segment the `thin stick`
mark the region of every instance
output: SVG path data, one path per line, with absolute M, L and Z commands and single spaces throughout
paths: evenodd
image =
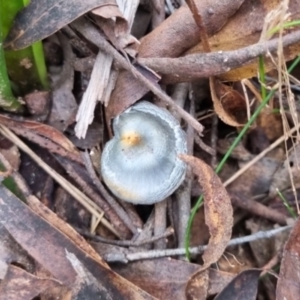
M 214 115 L 212 118 L 211 136 L 210 138 L 211 140 L 211 146 L 215 151 L 214 155 L 212 155 L 211 160 L 211 165 L 213 169 L 216 169 L 218 163 L 217 160 L 217 156 L 216 152 L 218 137 L 218 119 L 217 115 Z
M 266 155 L 269 152 L 275 148 L 279 145 L 294 133 L 300 128 L 300 124 L 299 124 L 293 128 L 288 132 L 284 135 L 279 138 L 274 142 L 267 148 L 258 155 L 256 156 L 250 161 L 246 164 L 238 171 L 222 184 L 226 187 L 238 178 L 247 170 L 253 165 Z
M 139 241 L 125 240 L 110 240 L 97 235 L 92 234 L 84 230 L 79 229 L 75 228 L 80 234 L 84 236 L 92 239 L 99 242 L 107 244 L 119 246 L 124 247 L 138 247 L 155 242 L 161 239 L 163 239 L 170 236 L 174 234 L 174 232 L 173 228 L 167 228 L 165 232 L 159 235 L 154 236 L 150 238 Z
M 160 235 L 164 233 L 167 227 L 167 204 L 168 198 L 167 198 L 162 201 L 157 203 L 155 203 L 154 220 L 154 234 L 155 236 Z M 155 244 L 155 249 L 165 249 L 166 247 L 166 240 L 158 240 Z
M 178 82 L 182 81 L 189 82 L 201 78 L 205 78 L 225 73 L 233 69 L 241 67 L 249 63 L 260 55 L 266 55 L 270 52 L 275 52 L 278 47 L 278 38 L 273 39 L 268 41 L 256 43 L 246 47 L 235 50 L 196 54 L 191 54 L 183 57 L 175 58 L 166 58 L 168 57 L 160 58 L 139 58 L 138 62 L 145 65 L 161 75 L 171 75 L 176 74 L 176 79 L 174 75 L 173 81 Z M 282 37 L 283 46 L 286 47 L 300 41 L 300 31 L 295 31 Z
M 183 255 L 185 254 L 185 248 L 176 248 L 178 249 L 155 250 L 126 254 L 122 253 L 107 255 L 103 258 L 108 262 L 126 262 L 147 259 L 159 258 L 163 257 Z M 270 238 L 284 231 L 292 228 L 292 226 L 287 226 L 281 227 L 267 231 L 259 231 L 254 234 L 243 237 L 233 239 L 228 243 L 227 247 L 246 243 L 259 240 L 260 239 Z M 207 245 L 203 246 L 195 247 L 188 248 L 191 254 L 201 254 L 207 247 Z
M 178 243 L 178 247 L 184 247 L 185 238 L 185 234 L 190 214 L 191 208 L 191 194 L 193 175 L 192 171 L 190 167 L 188 167 L 186 177 L 182 185 L 176 192 L 177 207 L 178 215 L 177 233 Z M 189 155 L 193 155 L 194 143 L 194 131 L 192 127 L 188 124 L 187 131 L 187 146 Z M 190 101 L 191 105 L 190 112 L 192 116 L 195 114 L 195 105 L 193 100 Z
M 68 192 L 92 214 L 101 219 L 102 224 L 113 233 L 120 238 L 120 235 L 112 226 L 107 220 L 102 217 L 104 213 L 95 203 L 79 190 L 49 166 L 39 157 L 21 140 L 10 130 L 6 126 L 0 125 L 0 130 L 1 134 L 11 141 L 23 151 L 27 154 L 47 173 Z
M 133 234 L 135 234 L 137 230 L 126 212 L 116 200 L 107 192 L 97 176 L 92 164 L 89 154 L 86 152 L 82 152 L 81 156 L 83 160 L 87 170 L 93 182 L 99 191 L 100 193 L 106 200 L 115 212 L 130 230 Z
M 159 86 L 154 84 L 148 79 L 143 75 L 131 64 L 101 35 L 97 29 L 90 24 L 86 22 L 81 18 L 72 23 L 72 27 L 73 27 L 84 36 L 91 41 L 102 50 L 113 55 L 114 59 L 119 63 L 121 67 L 133 74 L 133 76 L 143 84 L 157 96 L 173 109 L 177 111 L 185 121 L 189 123 L 200 135 L 203 130 L 203 126 L 195 119 L 188 113 L 183 109 L 174 103 L 173 99 L 166 94 Z
M 203 45 L 203 50 L 206 52 L 211 52 L 209 42 L 207 33 L 206 28 L 204 25 L 202 17 L 200 13 L 194 0 L 186 0 L 186 2 L 193 15 L 193 17 L 199 29 L 200 36 L 202 47 Z

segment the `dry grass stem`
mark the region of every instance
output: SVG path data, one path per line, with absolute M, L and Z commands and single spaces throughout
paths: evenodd
M 1 134 L 7 138 L 19 148 L 31 157 L 44 171 L 48 174 L 80 203 L 92 214 L 96 216 L 99 219 L 101 219 L 101 223 L 108 229 L 117 236 L 121 236 L 119 234 L 111 225 L 104 217 L 103 219 L 104 212 L 90 199 L 78 189 L 69 182 L 49 166 L 40 158 L 21 140 L 11 131 L 6 127 L 0 124 L 0 130 Z

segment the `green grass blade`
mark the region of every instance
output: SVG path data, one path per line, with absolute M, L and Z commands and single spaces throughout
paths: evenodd
M 14 96 L 11 89 L 10 81 L 8 77 L 5 59 L 4 52 L 2 46 L 2 33 L 0 29 L 0 107 L 2 107 L 8 110 L 12 111 L 16 111 L 20 109 L 21 108 L 21 104 Z M 1 22 L 1 14 L 0 16 L 0 24 Z
M 247 123 L 240 132 L 226 153 L 221 161 L 218 165 L 215 171 L 219 173 L 222 169 L 227 160 L 230 156 L 232 152 L 242 139 L 245 134 L 256 119 L 264 107 L 265 107 L 277 90 L 273 89 L 269 93 L 263 100 L 251 117 Z M 185 245 L 186 255 L 187 259 L 190 259 L 190 255 L 189 251 L 190 241 L 191 230 L 194 218 L 198 209 L 201 205 L 203 201 L 203 196 L 201 195 L 198 199 L 193 209 L 189 219 L 188 224 L 186 231 Z M 288 73 L 291 73 L 294 68 L 299 64 L 300 60 L 300 56 L 299 55 L 288 69 Z
M 16 51 L 5 51 L 6 65 L 10 79 L 18 86 L 19 92 L 22 95 L 34 91 L 34 90 L 49 89 L 47 74 L 42 43 L 37 41 L 36 43 L 24 49 Z M 1 21 L 0 26 L 3 38 L 6 36 L 10 28 L 17 13 L 29 3 L 29 0 L 16 0 L 12 1 L 0 0 L 0 17 Z
M 278 189 L 276 189 L 277 193 L 283 202 L 288 211 L 293 218 L 294 219 L 296 220 L 297 219 L 297 215 L 294 209 L 290 206 L 288 202 L 283 195 Z

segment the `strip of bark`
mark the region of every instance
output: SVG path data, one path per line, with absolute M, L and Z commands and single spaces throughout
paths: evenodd
M 183 82 L 192 81 L 201 78 L 206 78 L 212 76 L 216 76 L 247 64 L 260 55 L 268 55 L 268 53 L 276 51 L 278 47 L 279 39 L 277 38 L 271 40 L 254 44 L 237 50 L 229 51 L 221 51 L 203 54 L 193 54 L 177 58 L 139 58 L 138 62 L 147 66 L 160 74 L 169 76 L 164 80 L 168 83 Z M 285 47 L 296 43 L 300 41 L 300 31 L 295 31 L 282 37 L 282 45 Z

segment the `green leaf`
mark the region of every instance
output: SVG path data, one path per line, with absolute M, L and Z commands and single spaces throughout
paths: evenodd
M 18 87 L 20 96 L 35 90 L 48 89 L 49 87 L 45 62 L 43 50 L 41 41 L 34 44 L 24 49 L 16 51 L 5 51 L 6 64 L 9 77 Z M 16 0 L 12 1 L 0 0 L 0 30 L 2 33 L 2 37 L 1 42 L 5 38 L 14 22 L 14 20 L 18 12 L 28 4 L 29 0 Z

